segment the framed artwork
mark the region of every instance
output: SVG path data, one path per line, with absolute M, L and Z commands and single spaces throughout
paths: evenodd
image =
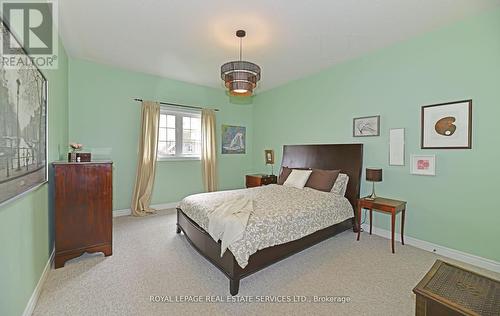
M 468 149 L 472 148 L 472 100 L 465 100 L 452 102 L 423 106 L 421 110 L 421 149 Z
M 392 128 L 389 132 L 389 165 L 398 166 L 404 166 L 405 156 L 405 128 Z
M 435 155 L 412 155 L 411 162 L 411 173 L 415 175 L 422 175 L 435 176 L 436 172 L 436 166 Z
M 353 136 L 355 137 L 376 136 L 380 136 L 380 116 L 371 116 L 367 117 L 361 117 L 353 119 Z
M 246 154 L 246 127 L 226 125 L 222 125 L 222 154 Z
M 272 150 L 265 150 L 265 160 L 266 164 L 274 164 L 274 151 Z
M 26 54 L 19 42 L 4 23 L 0 21 L 0 34 L 2 39 L 9 35 L 20 47 L 20 53 L 27 56 L 23 60 L 30 61 L 18 67 L 5 67 L 0 64 L 0 182 L 0 204 L 5 203 L 42 184 L 47 181 L 47 80 L 37 67 Z

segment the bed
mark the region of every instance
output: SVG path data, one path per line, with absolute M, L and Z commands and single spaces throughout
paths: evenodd
M 197 251 L 218 268 L 229 278 L 231 295 L 238 294 L 240 280 L 245 277 L 283 259 L 346 230 L 351 229 L 357 232 L 355 206 L 359 196 L 363 154 L 362 144 L 330 144 L 326 145 L 284 145 L 282 165 L 295 168 L 339 169 L 350 177 L 344 197 L 308 188 L 298 189 L 275 185 L 254 188 L 193 195 L 183 200 L 177 209 L 177 233 L 183 232 L 187 240 Z M 256 201 L 255 215 L 250 217 L 244 237 L 229 248 L 221 258 L 221 242 L 215 242 L 207 232 L 207 210 L 220 200 L 232 195 L 243 195 L 250 197 Z M 262 228 L 265 221 L 274 223 L 275 229 Z M 285 225 L 297 228 L 283 231 Z M 293 212 L 293 218 L 287 211 Z

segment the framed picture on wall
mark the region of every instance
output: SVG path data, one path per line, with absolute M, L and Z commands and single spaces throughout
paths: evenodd
M 222 125 L 222 154 L 246 154 L 246 127 L 240 126 Z
M 19 66 L 7 67 L 1 67 L 0 76 L 0 163 L 0 204 L 7 202 L 25 193 L 47 181 L 47 102 L 48 98 L 47 87 L 47 80 L 42 73 L 31 60 L 22 46 L 4 23 L 0 20 L 0 38 L 8 37 L 15 42 L 18 49 L 18 56 L 25 62 Z
M 353 137 L 380 136 L 380 116 L 370 116 L 366 117 L 353 118 Z
M 270 149 L 269 150 L 265 150 L 265 163 L 268 164 L 274 164 L 274 150 Z
M 391 128 L 389 132 L 389 165 L 394 166 L 404 166 L 405 162 L 405 128 Z
M 468 149 L 472 148 L 472 100 L 465 100 L 431 105 L 423 106 L 421 110 L 421 149 Z
M 412 155 L 411 160 L 411 174 L 418 175 L 423 175 L 432 176 L 436 175 L 436 162 L 435 155 Z

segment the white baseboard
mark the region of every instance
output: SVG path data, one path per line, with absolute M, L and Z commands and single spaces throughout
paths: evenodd
M 50 270 L 53 265 L 55 253 L 55 246 L 49 258 L 37 284 L 28 302 L 22 315 L 24 316 L 28 316 L 32 315 L 42 290 L 43 285 L 45 282 L 47 278 L 48 274 Z
M 113 217 L 127 216 L 131 215 L 131 209 L 129 208 L 130 209 L 126 209 L 114 210 L 113 213 Z
M 428 251 L 463 262 L 499 273 L 500 273 L 500 262 L 485 258 L 442 246 L 405 235 L 404 236 L 405 244 L 411 245 L 424 250 Z M 373 226 L 372 231 L 373 234 L 389 239 L 391 239 L 391 233 L 390 231 Z M 363 224 L 362 227 L 364 232 L 369 232 L 369 224 Z M 395 240 L 401 243 L 400 233 L 396 232 L 395 235 Z
M 172 203 L 167 203 L 151 205 L 151 209 L 152 208 L 160 210 L 166 209 L 175 208 L 178 206 L 179 202 L 170 202 Z M 127 216 L 131 215 L 131 210 L 129 207 L 128 209 L 124 209 L 116 210 L 113 211 L 113 217 Z

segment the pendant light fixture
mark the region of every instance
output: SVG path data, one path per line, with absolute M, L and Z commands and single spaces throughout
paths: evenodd
M 240 40 L 239 60 L 225 63 L 221 67 L 221 78 L 224 80 L 226 88 L 228 88 L 230 94 L 234 96 L 248 96 L 252 95 L 253 91 L 261 77 L 261 70 L 259 66 L 250 62 L 242 60 L 242 39 L 246 36 L 246 32 L 243 30 L 237 30 L 236 35 Z

